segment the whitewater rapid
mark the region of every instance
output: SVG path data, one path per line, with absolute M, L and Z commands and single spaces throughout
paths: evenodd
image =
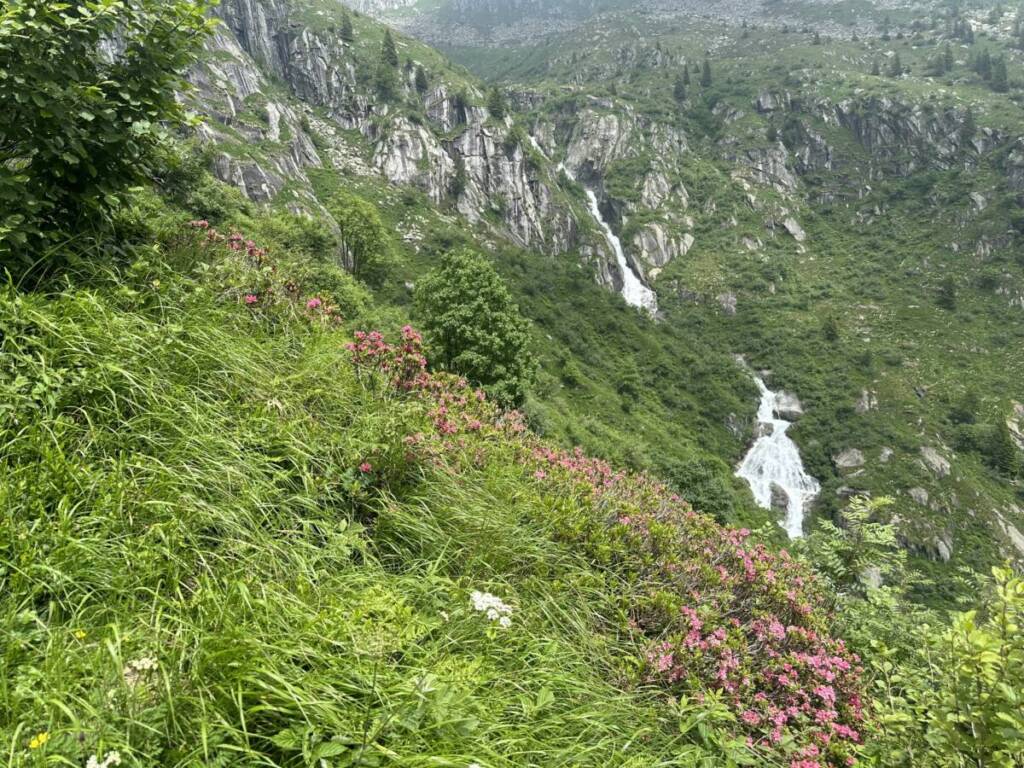
M 622 279 L 621 295 L 627 303 L 645 310 L 654 315 L 657 311 L 657 298 L 656 293 L 644 284 L 629 263 L 625 255 L 621 242 L 601 213 L 596 195 L 591 189 L 584 187 L 590 213 L 601 229 L 607 241 L 614 252 Z M 570 178 L 574 179 L 564 164 L 560 164 L 558 168 Z
M 755 375 L 755 381 L 761 394 L 757 416 L 759 436 L 738 467 L 736 475 L 748 482 L 758 505 L 766 509 L 773 509 L 773 485 L 786 493 L 786 515 L 781 524 L 791 539 L 803 536 L 803 522 L 806 508 L 820 492 L 820 483 L 805 470 L 797 445 L 787 434 L 791 422 L 778 417 L 780 407 L 779 394 L 768 389 L 763 380 Z

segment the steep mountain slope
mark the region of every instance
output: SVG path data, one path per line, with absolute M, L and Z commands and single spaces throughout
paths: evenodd
M 449 52 L 475 69 L 500 80 L 524 115 L 536 146 L 596 192 L 602 210 L 624 244 L 626 260 L 656 290 L 665 323 L 694 331 L 774 372 L 774 382 L 800 394 L 808 411 L 794 433 L 814 474 L 825 482 L 818 513 L 830 514 L 854 491 L 894 494 L 900 499 L 894 514 L 906 543 L 926 571 L 931 560 L 983 565 L 995 558 L 1024 556 L 1024 512 L 1013 475 L 993 470 L 986 452 L 1005 422 L 1020 447 L 1024 370 L 1024 280 L 1019 216 L 1024 118 L 1013 83 L 1020 70 L 1015 17 L 989 6 L 958 13 L 893 3 L 869 4 L 854 16 L 850 4 L 750 3 L 739 9 L 666 2 L 572 9 L 572 25 L 506 38 L 509 16 L 478 2 L 460 20 L 441 9 L 421 13 L 431 23 L 398 21 L 428 38 L 467 41 Z M 1006 94 L 974 71 L 981 56 L 1007 60 L 1011 86 Z M 521 30 L 557 5 L 529 4 L 518 16 Z M 705 52 L 711 63 L 711 84 L 700 84 Z M 469 22 L 482 31 L 477 39 L 460 34 Z M 674 94 L 685 67 L 689 80 Z
M 843 27 L 849 38 L 819 45 L 820 35 L 695 18 L 689 6 L 629 9 L 557 6 L 574 19 L 572 29 L 537 47 L 487 50 L 464 59 L 509 72 L 496 118 L 493 92 L 426 46 L 400 38 L 397 81 L 381 83 L 378 65 L 383 26 L 357 15 L 353 40 L 341 39 L 339 7 L 314 3 L 230 0 L 218 11 L 226 23 L 204 68 L 197 69 L 198 99 L 214 116 L 203 138 L 215 148 L 217 174 L 243 188 L 254 200 L 327 214 L 322 205 L 339 183 L 359 190 L 392 217 L 411 258 L 400 281 L 412 284 L 438 242 L 427 235 L 466 221 L 505 267 L 528 314 L 571 352 L 549 356 L 530 411 L 538 427 L 602 452 L 712 489 L 705 505 L 749 515 L 750 498 L 727 478 L 750 434 L 755 396 L 729 355 L 742 354 L 803 400 L 807 413 L 793 432 L 815 477 L 823 482 L 817 513 L 830 516 L 855 491 L 899 496 L 894 516 L 921 568 L 946 560 L 979 568 L 1003 556 L 1021 557 L 1024 511 L 1009 475 L 990 469 L 985 450 L 995 427 L 1006 420 L 1017 435 L 1023 362 L 1018 354 L 1024 299 L 1015 211 L 1024 173 L 1024 153 L 1016 150 L 1024 113 L 968 70 L 966 59 L 979 51 L 960 48 L 941 90 L 921 91 L 940 81 L 928 70 L 967 20 L 992 37 L 993 52 L 1013 29 L 1008 17 L 990 24 L 985 14 L 939 20 L 933 30 L 885 26 L 890 7 L 873 9 L 876 37 L 852 39 L 871 26 Z M 589 300 L 575 307 L 551 279 L 583 264 L 597 282 L 620 292 L 631 275 L 656 290 L 661 323 L 633 319 L 603 331 Z M 623 338 L 614 355 L 623 367 L 609 378 L 583 338 Z M 829 30 L 843 18 L 841 3 L 819 16 L 815 7 L 785 7 L 815 28 Z M 484 4 L 460 19 L 495 29 L 507 19 Z M 877 60 L 889 67 L 899 53 L 910 73 L 897 78 L 867 74 Z M 623 245 L 621 263 L 599 227 L 607 221 Z M 701 49 L 712 59 L 711 85 L 700 85 Z M 672 94 L 683 67 L 690 71 L 686 95 Z M 628 448 L 633 429 L 646 437 L 638 448 Z M 599 218 L 589 211 L 584 189 L 593 195 Z M 550 12 L 531 5 L 523 19 Z M 634 370 L 646 384 L 637 400 Z M 396 284 L 392 300 L 406 302 Z M 922 214 L 938 220 L 922 228 Z
M 535 429 L 637 467 L 651 467 L 677 482 L 687 497 L 724 518 L 763 522 L 743 485 L 732 479 L 730 465 L 740 458 L 756 405 L 756 390 L 726 349 L 711 349 L 697 332 L 684 332 L 636 313 L 613 296 L 623 286 L 623 265 L 589 209 L 584 190 L 551 160 L 516 117 L 491 115 L 482 84 L 429 48 L 409 39 L 397 39 L 398 67 L 380 71 L 384 27 L 363 16 L 351 16 L 353 39 L 342 39 L 343 7 L 330 3 L 226 0 L 216 11 L 225 22 L 191 79 L 198 89 L 190 98 L 209 118 L 197 135 L 210 154 L 214 172 L 263 206 L 311 214 L 331 222 L 326 205 L 339 188 L 355 192 L 374 204 L 396 234 L 395 246 L 402 255 L 380 289 L 395 306 L 407 307 L 414 282 L 440 253 L 462 242 L 489 251 L 515 289 L 523 311 L 537 323 L 536 345 L 543 367 L 526 410 Z

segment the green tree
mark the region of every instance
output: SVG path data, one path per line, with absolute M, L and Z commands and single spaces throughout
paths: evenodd
M 433 362 L 441 369 L 463 375 L 503 405 L 515 405 L 522 401 L 535 369 L 533 357 L 528 350 L 529 324 L 520 314 L 508 290 L 490 263 L 482 256 L 468 249 L 446 253 L 438 266 L 418 282 L 414 296 L 414 305 L 417 321 L 424 330 Z
M 687 88 L 682 75 L 681 74 L 676 77 L 673 89 L 673 96 L 677 104 L 683 104 L 687 97 Z
M 689 68 L 688 63 L 684 63 L 682 74 L 682 79 L 684 86 L 689 86 L 691 82 L 691 77 Z
M 997 471 L 1008 476 L 1015 476 L 1017 472 L 1017 449 L 1005 419 L 999 417 L 992 429 L 992 438 L 987 448 L 987 454 L 991 464 Z
M 429 89 L 429 82 L 425 70 L 422 65 L 417 65 L 415 73 L 415 77 L 414 81 L 417 92 L 424 95 Z
M 841 334 L 839 323 L 835 315 L 829 314 L 824 321 L 822 331 L 824 338 L 829 342 L 834 344 L 839 341 Z
M 507 113 L 507 105 L 503 91 L 496 86 L 489 90 L 487 104 L 487 108 L 490 114 L 496 119 L 503 120 Z
M 336 194 L 326 205 L 339 227 L 342 259 L 346 267 L 353 275 L 372 286 L 380 286 L 397 261 L 388 228 L 384 224 L 375 205 L 356 195 L 344 191 Z
M 969 106 L 965 111 L 963 121 L 960 130 L 960 140 L 962 144 L 968 144 L 973 140 L 977 131 L 977 126 L 973 111 Z
M 643 389 L 643 382 L 638 368 L 633 358 L 627 358 L 616 378 L 616 391 L 620 396 L 623 409 L 627 412 L 632 411 Z
M 903 68 L 899 54 L 895 53 L 890 61 L 887 73 L 891 77 L 900 77 L 903 73 Z
M 710 61 L 706 58 L 705 58 L 702 65 L 700 83 L 701 87 L 706 88 L 711 86 L 712 82 L 712 77 Z
M 468 181 L 468 177 L 464 159 L 460 153 L 455 159 L 455 171 L 452 177 L 449 188 L 449 194 L 456 199 L 462 195 L 466 188 Z
M 377 65 L 374 75 L 374 86 L 381 99 L 386 101 L 394 99 L 398 92 L 398 75 L 394 67 L 382 59 Z
M 1006 64 L 1004 56 L 999 56 L 992 61 L 991 80 L 990 84 L 993 91 L 1001 93 L 1008 91 L 1008 77 Z
M 176 90 L 185 86 L 180 74 L 191 65 L 213 23 L 206 18 L 206 0 L 135 0 L 131 2 L 59 3 L 48 0 L 16 0 L 0 7 L 0 262 L 10 256 L 22 266 L 36 262 L 57 242 L 83 232 L 97 232 L 120 201 L 125 188 L 148 181 L 159 164 L 160 149 L 170 130 L 187 122 L 185 106 L 176 99 Z M 115 53 L 109 56 L 103 43 L 115 38 L 120 42 Z
M 872 60 L 871 75 L 876 76 L 880 76 L 880 68 L 879 63 L 877 58 Z
M 954 59 L 951 47 L 948 42 L 944 46 L 942 56 L 942 63 L 944 72 L 951 72 L 954 66 Z
M 957 304 L 957 290 L 955 278 L 951 274 L 947 274 L 942 280 L 939 287 L 936 298 L 936 302 L 940 307 L 949 311 L 955 311 Z
M 343 41 L 351 43 L 355 38 L 353 26 L 350 15 L 347 10 L 343 9 L 341 23 L 340 36 Z
M 983 49 L 975 58 L 973 67 L 976 73 L 985 81 L 989 81 L 992 76 L 992 61 L 990 53 L 987 49 Z
M 381 52 L 381 61 L 389 66 L 398 69 L 400 61 L 399 57 L 394 39 L 389 29 L 386 29 L 382 43 Z

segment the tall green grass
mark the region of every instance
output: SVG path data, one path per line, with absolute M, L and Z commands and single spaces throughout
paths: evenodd
M 714 707 L 671 702 L 637 686 L 625 660 L 637 657 L 620 628 L 629 597 L 613 579 L 538 527 L 552 501 L 525 479 L 499 446 L 481 446 L 481 461 L 455 475 L 406 458 L 403 439 L 429 423 L 425 405 L 374 391 L 360 383 L 342 346 L 347 334 L 285 317 L 272 323 L 223 298 L 214 285 L 154 265 L 134 266 L 45 294 L 0 293 L 0 762 L 10 766 L 81 765 L 117 752 L 123 765 L 210 766 L 718 766 L 731 764 L 717 721 L 729 717 Z M 468 595 L 479 588 L 513 605 L 512 626 L 504 631 L 471 608 Z

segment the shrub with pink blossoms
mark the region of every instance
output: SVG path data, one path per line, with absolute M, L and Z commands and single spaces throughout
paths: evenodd
M 628 628 L 640 647 L 641 682 L 660 686 L 673 695 L 694 697 L 710 691 L 733 708 L 737 733 L 746 736 L 750 745 L 784 759 L 791 768 L 845 768 L 856 763 L 864 720 L 860 660 L 830 633 L 830 600 L 809 571 L 785 552 L 776 553 L 749 541 L 750 531 L 722 528 L 648 475 L 617 471 L 607 462 L 549 446 L 527 430 L 520 413 L 502 413 L 455 377 L 428 375 L 418 334 L 406 327 L 400 344 L 389 344 L 379 332 L 358 333 L 350 347 L 359 374 L 380 377 L 395 390 L 423 400 L 433 429 L 404 439 L 410 460 L 424 459 L 457 473 L 461 461 L 487 462 L 486 444 L 512 452 L 538 490 L 555 500 L 542 524 L 618 575 L 628 586 L 630 619 Z

